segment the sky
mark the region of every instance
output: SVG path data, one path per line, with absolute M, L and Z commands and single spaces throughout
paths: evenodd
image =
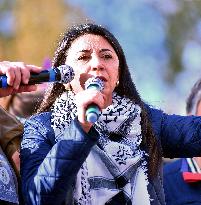
M 146 102 L 169 113 L 185 114 L 185 101 L 193 84 L 198 78 L 200 76 L 201 54 L 201 24 L 201 18 L 199 18 L 193 27 L 190 34 L 191 38 L 187 39 L 181 54 L 182 60 L 183 71 L 178 74 L 172 84 L 168 82 L 165 77 L 170 69 L 169 64 L 170 56 L 167 45 L 167 34 L 169 27 L 167 16 L 173 15 L 180 11 L 182 7 L 176 0 L 161 1 L 159 0 L 137 0 L 139 1 L 127 0 L 122 1 L 120 0 L 63 0 L 63 1 L 72 6 L 80 8 L 86 17 L 85 22 L 89 20 L 102 25 L 109 29 L 116 37 L 122 46 L 126 56 L 133 80 L 143 99 Z M 6 36 L 13 35 L 15 31 L 14 17 L 9 9 L 8 11 L 0 12 L 0 35 L 4 35 Z M 0 6 L 5 2 L 5 0 L 0 0 Z M 74 16 L 71 20 L 76 22 L 76 18 Z M 14 2 L 13 0 L 8 2 Z

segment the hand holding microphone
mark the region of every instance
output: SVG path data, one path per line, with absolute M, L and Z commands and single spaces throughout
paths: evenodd
M 29 92 L 34 91 L 38 88 L 34 85 L 26 85 L 30 76 L 30 72 L 34 72 L 37 73 L 42 71 L 44 69 L 42 68 L 37 66 L 31 65 L 27 65 L 22 62 L 15 62 L 4 61 L 0 62 L 0 78 L 5 78 L 6 76 L 6 84 L 10 85 L 8 87 L 3 89 L 1 87 L 0 90 L 0 97 L 2 97 L 10 95 L 16 93 L 25 92 Z M 22 81 L 26 86 L 20 84 Z
M 38 73 L 30 73 L 30 77 L 28 82 L 27 85 L 33 85 L 42 83 L 47 82 L 55 82 L 66 83 L 70 82 L 73 78 L 74 77 L 74 73 L 73 68 L 67 65 L 62 65 L 57 68 L 52 68 L 49 70 L 45 70 Z M 8 79 L 6 75 L 0 75 L 0 88 L 6 88 L 9 86 L 8 83 Z M 24 85 L 26 85 L 22 82 L 19 84 Z
M 45 82 L 56 82 L 67 83 L 71 81 L 73 79 L 74 75 L 73 69 L 69 66 L 65 65 L 59 66 L 58 68 L 54 68 L 49 70 L 43 70 L 43 68 L 37 66 L 31 65 L 27 65 L 21 62 L 14 62 L 2 61 L 4 62 L 0 62 L 0 97 L 8 96 L 8 95 L 16 93 L 25 92 L 29 92 L 37 90 L 35 84 L 37 84 Z

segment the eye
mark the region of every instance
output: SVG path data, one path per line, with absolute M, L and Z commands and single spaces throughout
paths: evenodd
M 105 59 L 111 59 L 112 57 L 112 55 L 108 54 L 104 54 L 103 57 Z
M 78 57 L 78 61 L 79 60 L 85 61 L 90 59 L 90 56 L 86 55 L 81 55 L 83 56 Z

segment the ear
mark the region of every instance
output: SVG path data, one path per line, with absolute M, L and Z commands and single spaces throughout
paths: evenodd
M 119 82 L 119 78 L 120 68 L 118 70 L 117 82 Z
M 118 87 L 119 83 L 119 71 L 118 74 L 116 83 L 116 87 Z

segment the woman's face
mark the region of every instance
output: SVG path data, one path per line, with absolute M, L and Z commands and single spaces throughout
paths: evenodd
M 86 34 L 77 38 L 72 44 L 67 53 L 66 64 L 72 66 L 75 72 L 75 76 L 71 83 L 73 90 L 76 93 L 83 91 L 86 80 L 92 77 L 98 77 L 104 81 L 104 88 L 102 93 L 108 96 L 112 96 L 112 93 L 116 86 L 118 80 L 119 66 L 119 60 L 117 55 L 113 48 L 106 39 L 101 36 L 97 35 L 90 34 Z

